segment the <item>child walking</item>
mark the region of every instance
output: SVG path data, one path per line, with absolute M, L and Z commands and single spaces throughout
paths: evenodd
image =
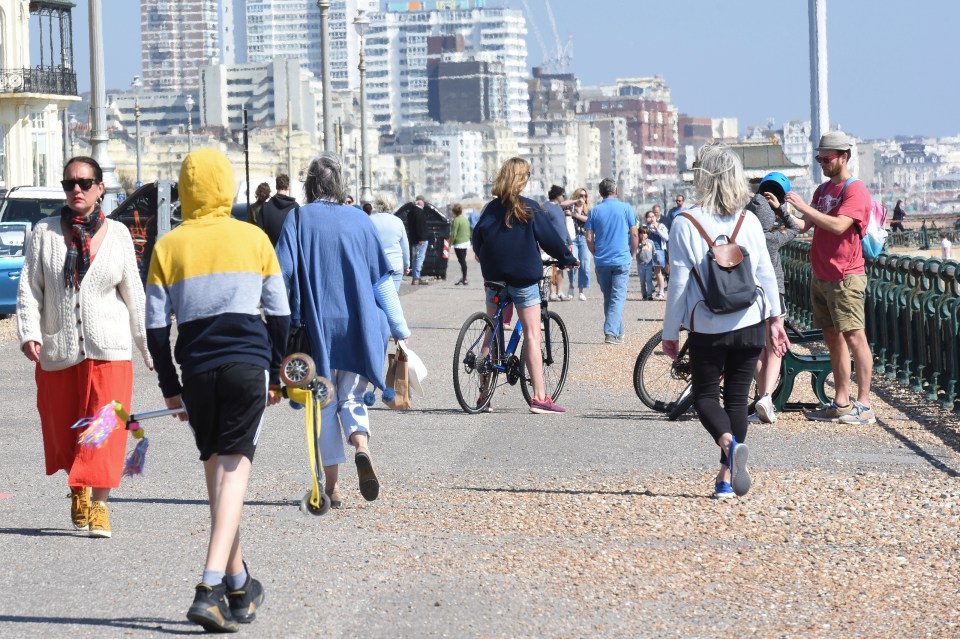
M 783 209 L 785 194 L 791 190 L 790 180 L 780 172 L 772 172 L 763 178 L 757 192 L 746 206 L 759 220 L 764 231 L 767 247 L 776 278 L 780 297 L 780 307 L 785 311 L 784 278 L 780 254 L 780 248 L 796 237 L 800 230 L 792 215 Z M 781 366 L 782 357 L 765 348 L 758 361 L 756 380 L 758 397 L 752 414 L 747 417 L 750 423 L 773 423 L 777 420 L 770 392 L 776 383 Z M 782 227 L 777 227 L 778 220 L 782 223 Z
M 229 217 L 235 188 L 232 167 L 220 150 L 202 149 L 188 154 L 180 168 L 179 185 L 184 223 L 155 243 L 146 286 L 148 342 L 167 407 L 186 408 L 204 469 L 211 514 L 211 532 L 203 574 L 186 617 L 209 632 L 237 632 L 239 624 L 253 621 L 265 595 L 261 583 L 250 575 L 240 545 L 240 519 L 265 407 L 280 402 L 279 367 L 289 328 L 289 304 L 279 264 L 270 239 L 258 228 Z M 170 352 L 171 312 L 176 316 L 178 327 L 176 351 L 183 378 L 182 386 Z
M 641 298 L 646 301 L 653 299 L 653 263 L 655 247 L 653 242 L 649 236 L 649 230 L 645 227 L 640 227 L 639 232 L 639 244 L 637 252 L 637 257 L 638 275 L 640 280 Z

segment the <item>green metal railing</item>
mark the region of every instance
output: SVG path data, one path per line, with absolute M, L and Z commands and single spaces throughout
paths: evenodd
M 929 227 L 925 220 L 918 229 L 907 230 L 900 232 L 890 232 L 886 244 L 887 248 L 906 247 L 916 247 L 921 250 L 929 250 L 939 245 L 941 233 L 945 233 L 949 240 L 955 244 L 960 236 L 960 229 L 956 224 L 939 227 L 931 220 Z
M 875 360 L 875 374 L 882 374 L 915 391 L 924 392 L 928 400 L 940 402 L 944 409 L 960 408 L 957 402 L 957 382 L 960 376 L 960 264 L 953 260 L 884 254 L 867 264 L 868 283 L 865 298 L 866 332 Z M 781 257 L 783 262 L 788 313 L 795 322 L 805 328 L 813 326 L 809 299 L 812 271 L 809 259 L 809 241 L 795 240 L 782 249 Z

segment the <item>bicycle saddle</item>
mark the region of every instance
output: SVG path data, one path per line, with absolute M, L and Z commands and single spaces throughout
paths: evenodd
M 485 281 L 484 286 L 494 291 L 494 293 L 498 293 L 504 289 L 508 285 L 504 282 L 498 281 Z

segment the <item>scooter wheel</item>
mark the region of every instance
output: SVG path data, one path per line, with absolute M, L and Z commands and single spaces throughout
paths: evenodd
M 315 377 L 315 384 L 314 395 L 321 409 L 329 405 L 334 400 L 334 390 L 332 384 L 326 377 Z
M 321 504 L 319 509 L 314 507 L 310 502 L 312 491 L 308 489 L 300 503 L 300 509 L 303 514 L 307 515 L 320 516 L 325 514 L 330 510 L 331 504 L 329 496 L 325 493 L 321 491 Z
M 297 388 L 307 387 L 316 375 L 316 367 L 312 358 L 308 355 L 304 353 L 294 353 L 284 358 L 281 364 L 280 373 L 281 379 L 285 385 Z

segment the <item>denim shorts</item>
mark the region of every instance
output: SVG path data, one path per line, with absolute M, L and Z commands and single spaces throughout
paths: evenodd
M 507 285 L 503 290 L 509 297 L 517 308 L 525 308 L 537 305 L 541 302 L 540 289 L 539 284 L 533 284 L 523 287 L 518 287 Z M 494 293 L 492 289 L 486 288 L 486 303 L 489 305 L 494 305 L 493 299 Z
M 655 267 L 666 267 L 666 254 L 665 250 L 661 249 L 656 249 L 654 253 L 652 264 Z

